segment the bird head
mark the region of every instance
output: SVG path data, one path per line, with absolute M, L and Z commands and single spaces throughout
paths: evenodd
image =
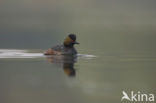
M 72 47 L 76 44 L 80 44 L 76 41 L 76 35 L 74 34 L 70 34 L 65 38 L 64 42 L 64 46 L 68 47 Z

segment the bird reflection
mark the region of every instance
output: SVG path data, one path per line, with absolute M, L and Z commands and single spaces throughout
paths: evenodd
M 47 59 L 50 63 L 60 64 L 64 65 L 63 66 L 64 73 L 70 77 L 75 77 L 76 76 L 76 72 L 74 67 L 74 63 L 75 64 L 77 60 L 77 56 L 73 56 L 69 55 L 71 56 L 67 55 L 54 55 L 52 56 L 48 56 Z

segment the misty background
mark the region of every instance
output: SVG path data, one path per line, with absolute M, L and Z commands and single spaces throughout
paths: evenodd
M 69 0 L 33 0 L 1 0 L 0 3 L 0 48 L 8 48 L 31 49 L 46 49 L 52 46 L 62 42 L 65 37 L 70 33 L 75 33 L 78 37 L 78 41 L 82 44 L 76 48 L 90 50 L 97 49 L 101 51 L 137 51 L 151 51 L 155 52 L 156 48 L 156 28 L 156 1 L 154 0 L 75 0 L 77 1 Z

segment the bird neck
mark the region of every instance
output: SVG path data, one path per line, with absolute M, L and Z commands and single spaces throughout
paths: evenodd
M 64 43 L 64 46 L 68 48 L 73 48 L 74 46 L 74 44 L 73 43 L 69 43 L 69 44 Z

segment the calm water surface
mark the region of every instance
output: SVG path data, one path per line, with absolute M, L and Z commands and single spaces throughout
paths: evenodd
M 43 50 L 11 50 L 1 49 L 0 52 L 0 84 L 1 82 L 0 91 L 0 101 L 4 103 L 44 103 L 68 103 L 93 103 L 97 102 L 99 103 L 110 102 L 108 103 L 120 102 L 122 95 L 122 90 L 129 92 L 132 90 L 135 91 L 150 92 L 155 93 L 156 87 L 155 79 L 156 69 L 156 55 L 146 52 L 130 52 L 106 53 L 98 51 L 91 51 L 92 54 L 79 54 L 77 59 L 57 57 L 46 57 L 42 55 Z

